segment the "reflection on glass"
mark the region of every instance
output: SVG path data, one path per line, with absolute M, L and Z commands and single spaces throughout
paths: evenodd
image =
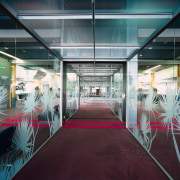
M 123 95 L 123 70 L 121 69 L 113 75 L 112 88 L 112 108 L 113 112 L 117 115 L 120 120 L 123 121 L 123 119 L 121 118 L 123 118 L 122 114 L 123 110 L 123 99 L 122 101 Z
M 147 151 L 151 153 L 161 165 L 172 177 L 176 179 L 178 175 L 175 171 L 180 167 L 179 138 L 179 99 L 179 87 L 178 80 L 179 64 L 173 64 L 172 60 L 171 63 L 172 64 L 163 62 L 162 64 L 139 63 L 138 68 L 138 72 L 137 76 L 138 80 L 136 93 L 137 91 L 137 122 L 132 124 L 134 126 L 129 127 L 134 135 L 137 139 Z M 167 153 L 172 155 L 174 157 L 173 159 L 169 156 L 167 156 Z M 174 164 L 173 170 L 171 164 Z
M 66 78 L 67 76 L 67 82 L 65 83 L 67 83 L 66 87 L 67 85 L 66 94 L 66 108 L 67 106 L 66 113 L 66 118 L 67 118 L 71 117 L 73 113 L 77 110 L 78 100 L 78 92 L 77 94 L 78 88 L 78 79 L 76 74 L 74 73 L 68 72 Z
M 1 123 L 0 130 L 0 176 L 4 180 L 9 180 L 34 154 L 60 127 L 61 123 L 59 108 L 60 98 L 60 69 L 59 60 L 54 57 L 25 31 L 16 25 L 15 27 L 12 27 L 14 34 L 14 42 L 12 43 L 12 33 L 10 38 L 0 38 L 1 43 L 0 68 L 0 119 Z M 6 33 L 6 29 L 2 29 L 2 33 Z M 13 25 L 13 23 L 9 25 Z

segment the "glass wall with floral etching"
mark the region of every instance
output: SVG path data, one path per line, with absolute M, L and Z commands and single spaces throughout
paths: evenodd
M 180 74 L 180 53 L 179 49 L 180 41 L 179 24 L 180 20 L 178 19 L 170 25 L 146 47 L 139 52 L 136 58 L 136 67 L 132 68 L 133 60 L 129 61 L 129 75 L 128 84 L 129 88 L 128 105 L 128 127 L 139 142 L 152 156 L 166 174 L 171 178 L 178 179 L 180 175 L 179 171 L 180 165 L 180 132 L 179 134 L 180 126 L 180 88 L 179 78 Z
M 41 147 L 61 126 L 60 109 L 60 90 L 61 86 L 60 81 L 60 67 L 59 60 L 55 57 L 15 22 L 5 14 L 2 11 L 3 16 L 0 21 L 0 101 L 0 175 L 0 179 L 7 180 L 11 178 Z

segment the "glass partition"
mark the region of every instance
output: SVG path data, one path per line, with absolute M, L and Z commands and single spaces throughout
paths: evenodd
M 123 88 L 123 69 L 121 66 L 121 69 L 116 72 L 112 77 L 112 108 L 113 112 L 117 115 L 120 120 L 123 121 L 125 121 L 125 119 L 123 120 L 123 93 L 124 95 Z
M 137 124 L 137 74 L 138 76 L 137 71 L 138 70 L 137 68 L 138 66 L 137 57 L 134 57 L 132 60 L 127 63 L 127 86 L 126 95 L 127 93 L 126 100 L 126 125 L 130 130 L 134 130 L 136 128 Z
M 76 110 L 77 110 L 78 106 L 78 89 L 79 91 L 78 82 L 78 78 L 76 73 L 74 73 L 67 65 L 66 81 L 66 119 L 69 119 Z
M 47 49 L 46 49 L 10 18 L 4 14 L 1 19 L 0 32 L 1 32 L 0 37 L 0 162 L 0 176 L 4 180 L 11 179 L 14 174 L 22 168 L 22 167 L 61 126 L 60 111 L 60 90 L 61 86 L 60 81 L 60 67 L 59 60 L 49 53 Z
M 179 74 L 180 63 L 179 58 L 180 54 L 179 49 L 179 18 L 174 23 L 169 26 L 145 48 L 139 52 L 135 63 L 136 67 L 132 68 L 133 60 L 129 61 L 129 76 L 128 89 L 129 93 L 128 100 L 128 123 L 127 125 L 129 129 L 139 142 L 158 164 L 161 168 L 171 179 L 179 179 L 180 157 L 180 136 L 179 132 L 180 126 L 180 119 L 179 114 L 180 110 L 179 95 Z

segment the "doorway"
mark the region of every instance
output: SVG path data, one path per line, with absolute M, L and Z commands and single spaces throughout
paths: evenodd
M 96 64 L 92 63 L 81 63 L 77 62 L 79 63 L 67 63 L 67 67 L 71 70 L 71 72 L 77 76 L 79 81 L 78 83 L 74 82 L 73 85 L 73 89 L 71 86 L 71 93 L 73 94 L 77 94 L 77 92 L 73 93 L 72 91 L 76 89 L 74 85 L 79 85 L 79 95 L 78 99 L 79 103 L 79 108 L 85 108 L 85 107 L 88 103 L 92 104 L 92 108 L 98 108 L 111 109 L 114 114 L 122 121 L 125 121 L 125 103 L 126 83 L 126 79 L 125 74 L 126 64 L 124 63 L 104 63 L 96 62 Z M 66 83 L 69 84 L 71 83 Z

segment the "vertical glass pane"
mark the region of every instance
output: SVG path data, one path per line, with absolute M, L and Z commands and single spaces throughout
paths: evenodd
M 14 156 L 13 141 L 13 137 L 15 137 L 15 133 L 17 128 L 15 123 L 14 122 L 14 114 L 15 97 L 16 99 L 15 90 L 16 86 L 15 85 L 15 67 L 12 63 L 12 62 L 16 57 L 15 58 L 16 52 L 15 46 L 16 26 L 17 28 L 16 22 L 15 22 L 3 12 L 0 12 L 2 19 L 1 17 L 0 24 L 0 162 L 0 177 L 2 178 L 6 177 L 6 179 L 10 179 L 11 177 L 15 172 L 14 168 L 15 166 Z
M 128 62 L 127 67 L 127 88 L 127 110 L 126 114 L 127 118 L 127 126 L 132 132 L 136 132 L 137 130 L 137 74 L 138 76 L 137 68 L 138 62 L 136 56 L 135 58 Z
M 71 69 L 67 68 L 66 79 L 66 119 L 70 118 L 75 111 L 77 110 L 78 106 L 78 79 L 77 74 L 72 71 Z
M 121 121 L 125 121 L 125 119 L 123 119 L 123 93 L 124 95 L 123 88 L 123 69 L 121 66 L 121 69 L 113 75 L 112 88 L 112 109 L 113 111 L 118 117 Z
M 137 86 L 133 88 L 129 88 L 129 100 L 128 106 L 129 113 L 128 124 L 133 134 L 141 144 L 155 159 L 163 170 L 174 179 L 179 179 L 180 157 L 180 143 L 179 128 L 180 130 L 179 121 L 179 57 L 179 18 L 174 23 L 169 26 L 145 48 L 138 54 L 137 68 L 132 68 L 135 73 L 138 66 L 138 71 L 133 75 L 137 74 L 132 78 L 133 82 L 129 79 L 129 87 L 132 87 L 134 81 Z M 136 111 L 131 111 L 131 104 L 134 106 L 132 109 Z M 131 68 L 129 68 L 129 76 L 131 73 Z M 131 103 L 131 96 L 134 101 Z M 133 78 L 137 76 L 137 80 Z M 132 62 L 129 62 L 129 67 Z M 137 107 L 137 110 L 134 105 L 134 103 Z
M 175 78 L 174 79 L 174 91 L 173 91 L 175 94 L 173 106 L 174 106 L 174 112 L 173 110 L 174 115 L 173 118 L 171 122 L 172 123 L 171 130 L 173 142 L 173 153 L 172 158 L 173 156 L 173 163 L 172 161 L 173 167 L 173 177 L 174 179 L 178 179 L 180 176 L 180 174 L 178 170 L 180 167 L 180 132 L 179 134 L 180 128 L 180 119 L 179 115 L 180 105 L 179 107 L 180 101 L 180 50 L 179 52 L 180 46 L 180 35 L 179 30 L 180 18 L 179 18 L 173 23 L 172 27 L 174 28 L 174 77 L 177 77 Z
M 1 20 L 0 31 L 4 35 L 0 37 L 0 79 L 1 83 L 0 90 L 0 148 L 0 178 L 10 179 L 34 154 L 60 127 L 61 123 L 59 107 L 60 101 L 60 67 L 59 60 L 52 55 L 39 43 L 17 24 L 12 21 L 9 17 L 3 16 Z M 4 17 L 6 21 L 3 20 Z

